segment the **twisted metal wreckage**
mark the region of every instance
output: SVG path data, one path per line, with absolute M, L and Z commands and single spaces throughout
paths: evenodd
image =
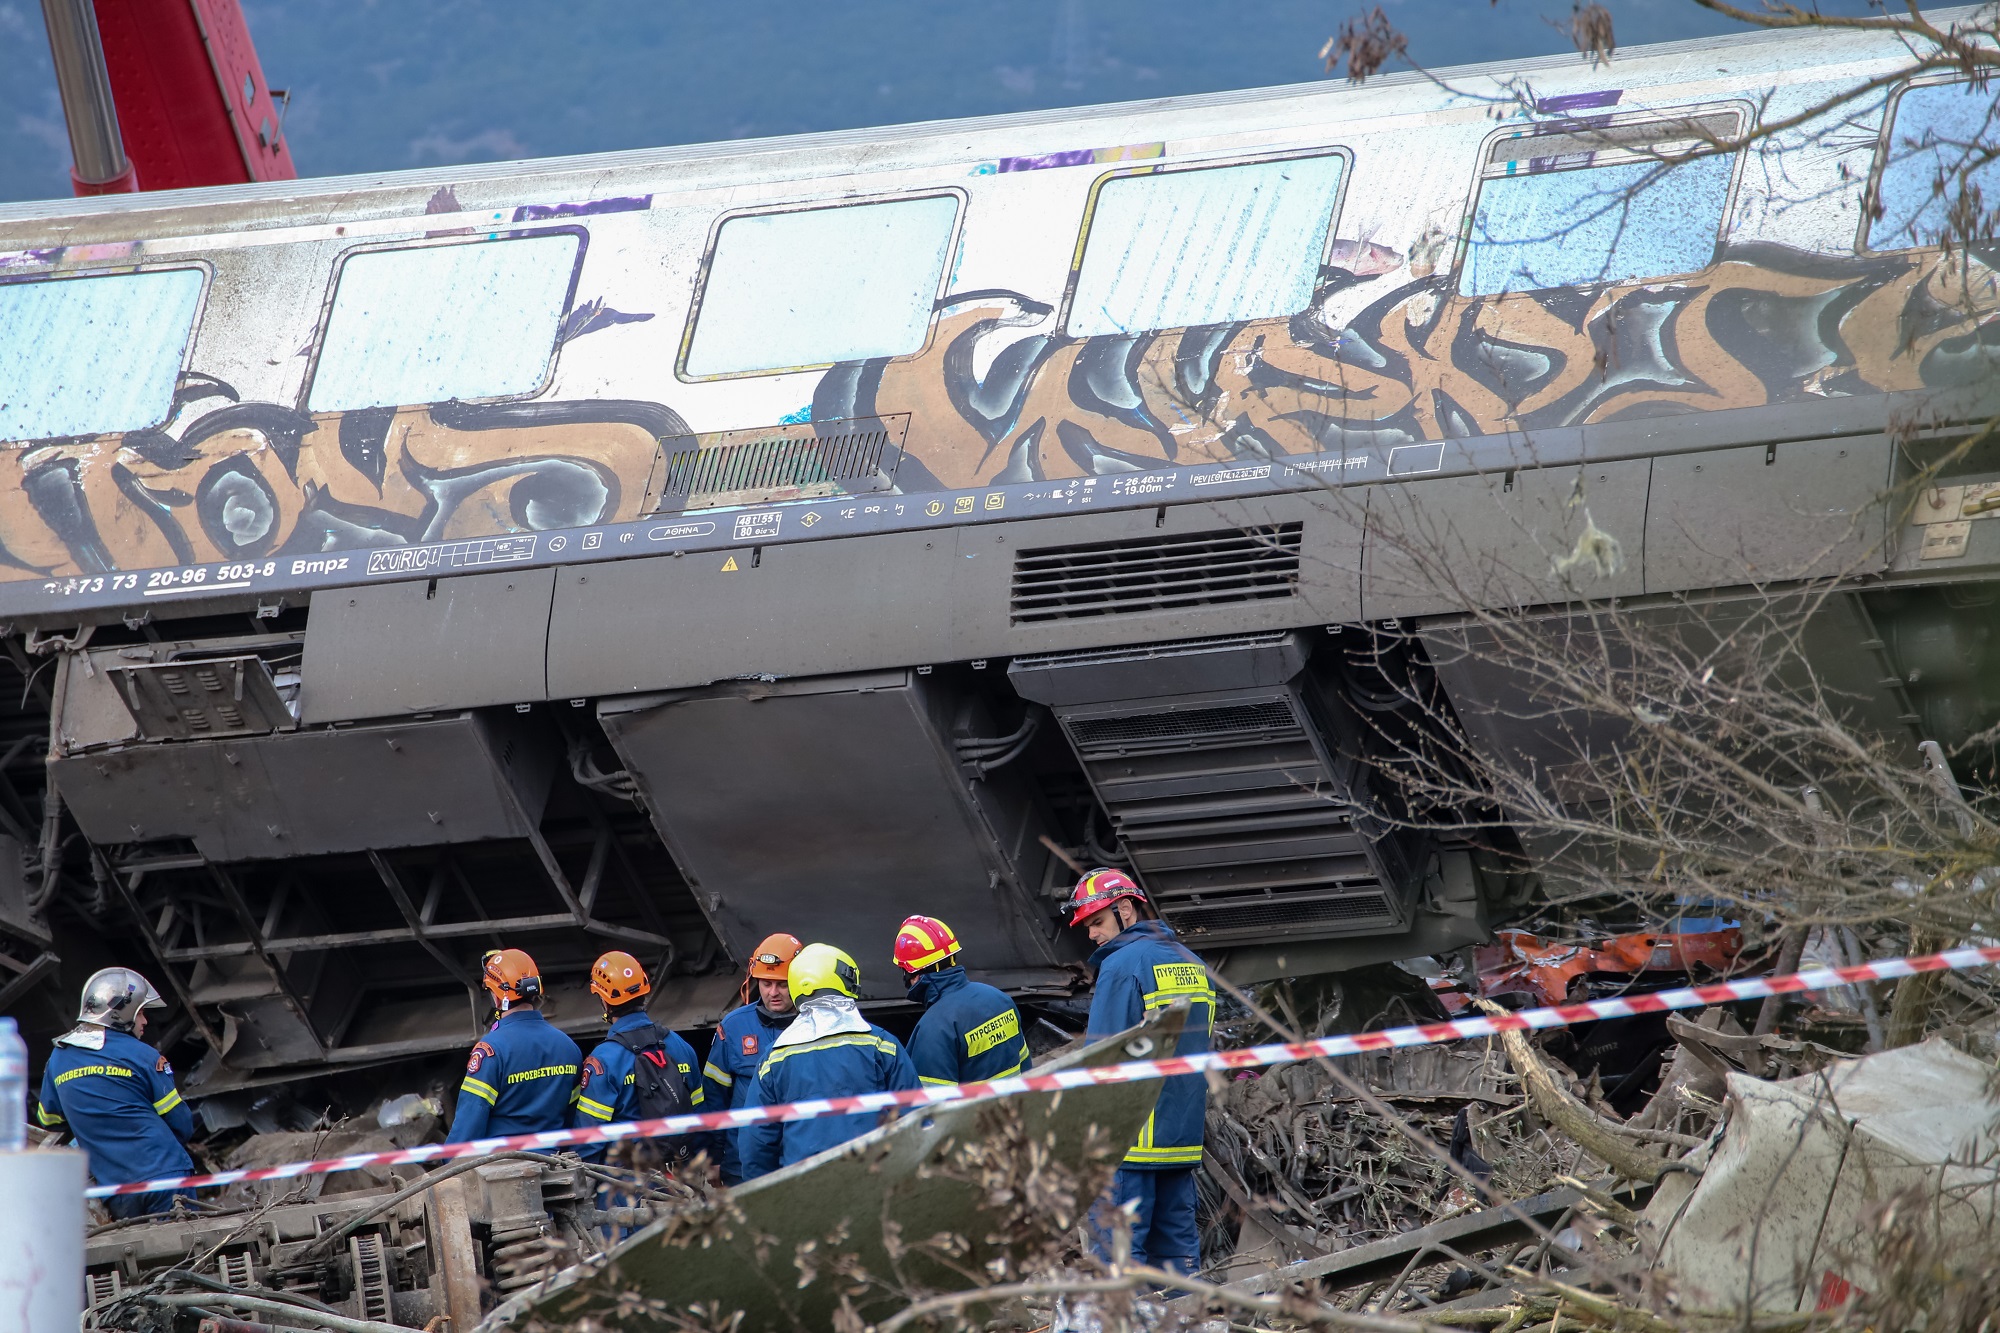
M 178 1007 L 159 1035 L 211 1127 L 240 1124 L 305 1085 L 353 1107 L 439 1067 L 478 1035 L 477 954 L 503 942 L 535 951 L 562 1027 L 595 1028 L 585 970 L 608 941 L 645 958 L 663 1024 L 704 1025 L 731 1003 L 747 950 L 777 928 L 877 957 L 920 883 L 979 973 L 1058 1023 L 1076 1000 L 1081 947 L 1055 911 L 1070 878 L 1050 846 L 1129 866 L 1169 921 L 1228 981 L 1247 986 L 1473 947 L 1536 897 L 1539 853 L 1489 813 L 1413 812 L 1383 775 L 1380 736 L 1436 732 L 1475 756 L 1541 755 L 1573 721 L 1519 705 L 1514 682 L 1465 651 L 1467 613 L 1524 609 L 1583 629 L 1577 598 L 1613 599 L 1667 629 L 1792 586 L 1826 583 L 1796 651 L 1856 729 L 1904 754 L 1981 735 L 2000 715 L 1987 685 L 2000 463 L 1976 427 L 1992 410 L 2000 310 L 1992 245 L 1932 246 L 1936 149 L 1978 99 L 1950 77 L 1898 83 L 1902 46 L 1860 31 L 1748 37 L 1622 54 L 1612 70 L 1566 61 L 754 144 L 0 210 L 0 379 L 33 387 L 0 407 L 0 636 L 19 687 L 0 696 L 0 1005 L 46 1038 L 87 963 L 106 953 L 148 968 Z M 1811 109 L 1871 78 L 1883 96 L 1816 117 Z M 388 1270 L 351 1250 L 343 1283 Z M 580 1175 L 547 1196 L 588 1211 Z M 871 1005 L 899 997 L 871 971 Z

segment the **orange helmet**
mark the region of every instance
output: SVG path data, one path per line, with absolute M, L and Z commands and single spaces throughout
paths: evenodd
M 748 975 L 753 979 L 784 980 L 788 979 L 790 963 L 804 946 L 803 942 L 791 934 L 781 932 L 768 935 L 751 956 Z
M 482 960 L 482 983 L 499 1010 L 505 1012 L 513 1002 L 540 997 L 542 990 L 538 967 L 530 955 L 519 949 L 490 950 Z
M 942 921 L 924 915 L 912 915 L 902 923 L 894 945 L 894 960 L 897 966 L 907 973 L 913 974 L 923 969 L 948 960 L 960 952 L 961 946 L 952 930 Z
M 1133 899 L 1143 904 L 1146 900 L 1143 891 L 1128 875 L 1115 869 L 1099 868 L 1086 873 L 1078 882 L 1068 900 L 1067 906 L 1073 913 L 1069 924 L 1074 927 L 1121 899 Z
M 608 1008 L 650 994 L 651 987 L 643 967 L 631 954 L 621 951 L 610 951 L 600 957 L 593 966 L 589 988 Z

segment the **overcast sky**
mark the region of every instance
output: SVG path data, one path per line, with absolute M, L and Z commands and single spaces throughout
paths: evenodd
M 300 173 L 318 175 L 752 137 L 1280 84 L 1325 78 L 1316 52 L 1356 4 L 1271 0 L 1232 5 L 1203 0 L 764 0 L 703 6 L 660 0 L 244 0 L 269 84 L 293 92 L 287 130 Z M 0 201 L 67 195 L 69 153 L 38 3 L 0 0 L 0 127 Z M 1569 50 L 1567 0 L 1386 0 L 1384 8 L 1410 39 L 1412 57 L 1434 67 Z M 1621 46 L 1726 31 L 1727 24 L 1688 0 L 1609 0 Z

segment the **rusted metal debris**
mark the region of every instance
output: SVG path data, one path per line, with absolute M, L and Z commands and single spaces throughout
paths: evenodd
M 1514 1002 L 1514 1007 L 1558 1005 L 1579 997 L 1573 992 L 1593 976 L 1629 978 L 1619 984 L 1623 989 L 1638 981 L 1641 990 L 1677 983 L 1685 977 L 1720 976 L 1732 971 L 1742 951 L 1742 929 L 1732 926 L 1701 932 L 1635 932 L 1586 943 L 1546 940 L 1519 929 L 1496 930 L 1492 943 L 1472 949 L 1477 998 Z M 1461 982 L 1439 977 L 1429 983 L 1441 1004 L 1454 1016 L 1469 1011 L 1475 998 Z

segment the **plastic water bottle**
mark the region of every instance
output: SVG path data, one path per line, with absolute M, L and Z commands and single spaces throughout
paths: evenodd
M 0 1018 L 0 1151 L 20 1151 L 26 1148 L 27 1087 L 28 1081 L 28 1053 L 26 1044 L 19 1034 L 16 1022 L 13 1018 Z

